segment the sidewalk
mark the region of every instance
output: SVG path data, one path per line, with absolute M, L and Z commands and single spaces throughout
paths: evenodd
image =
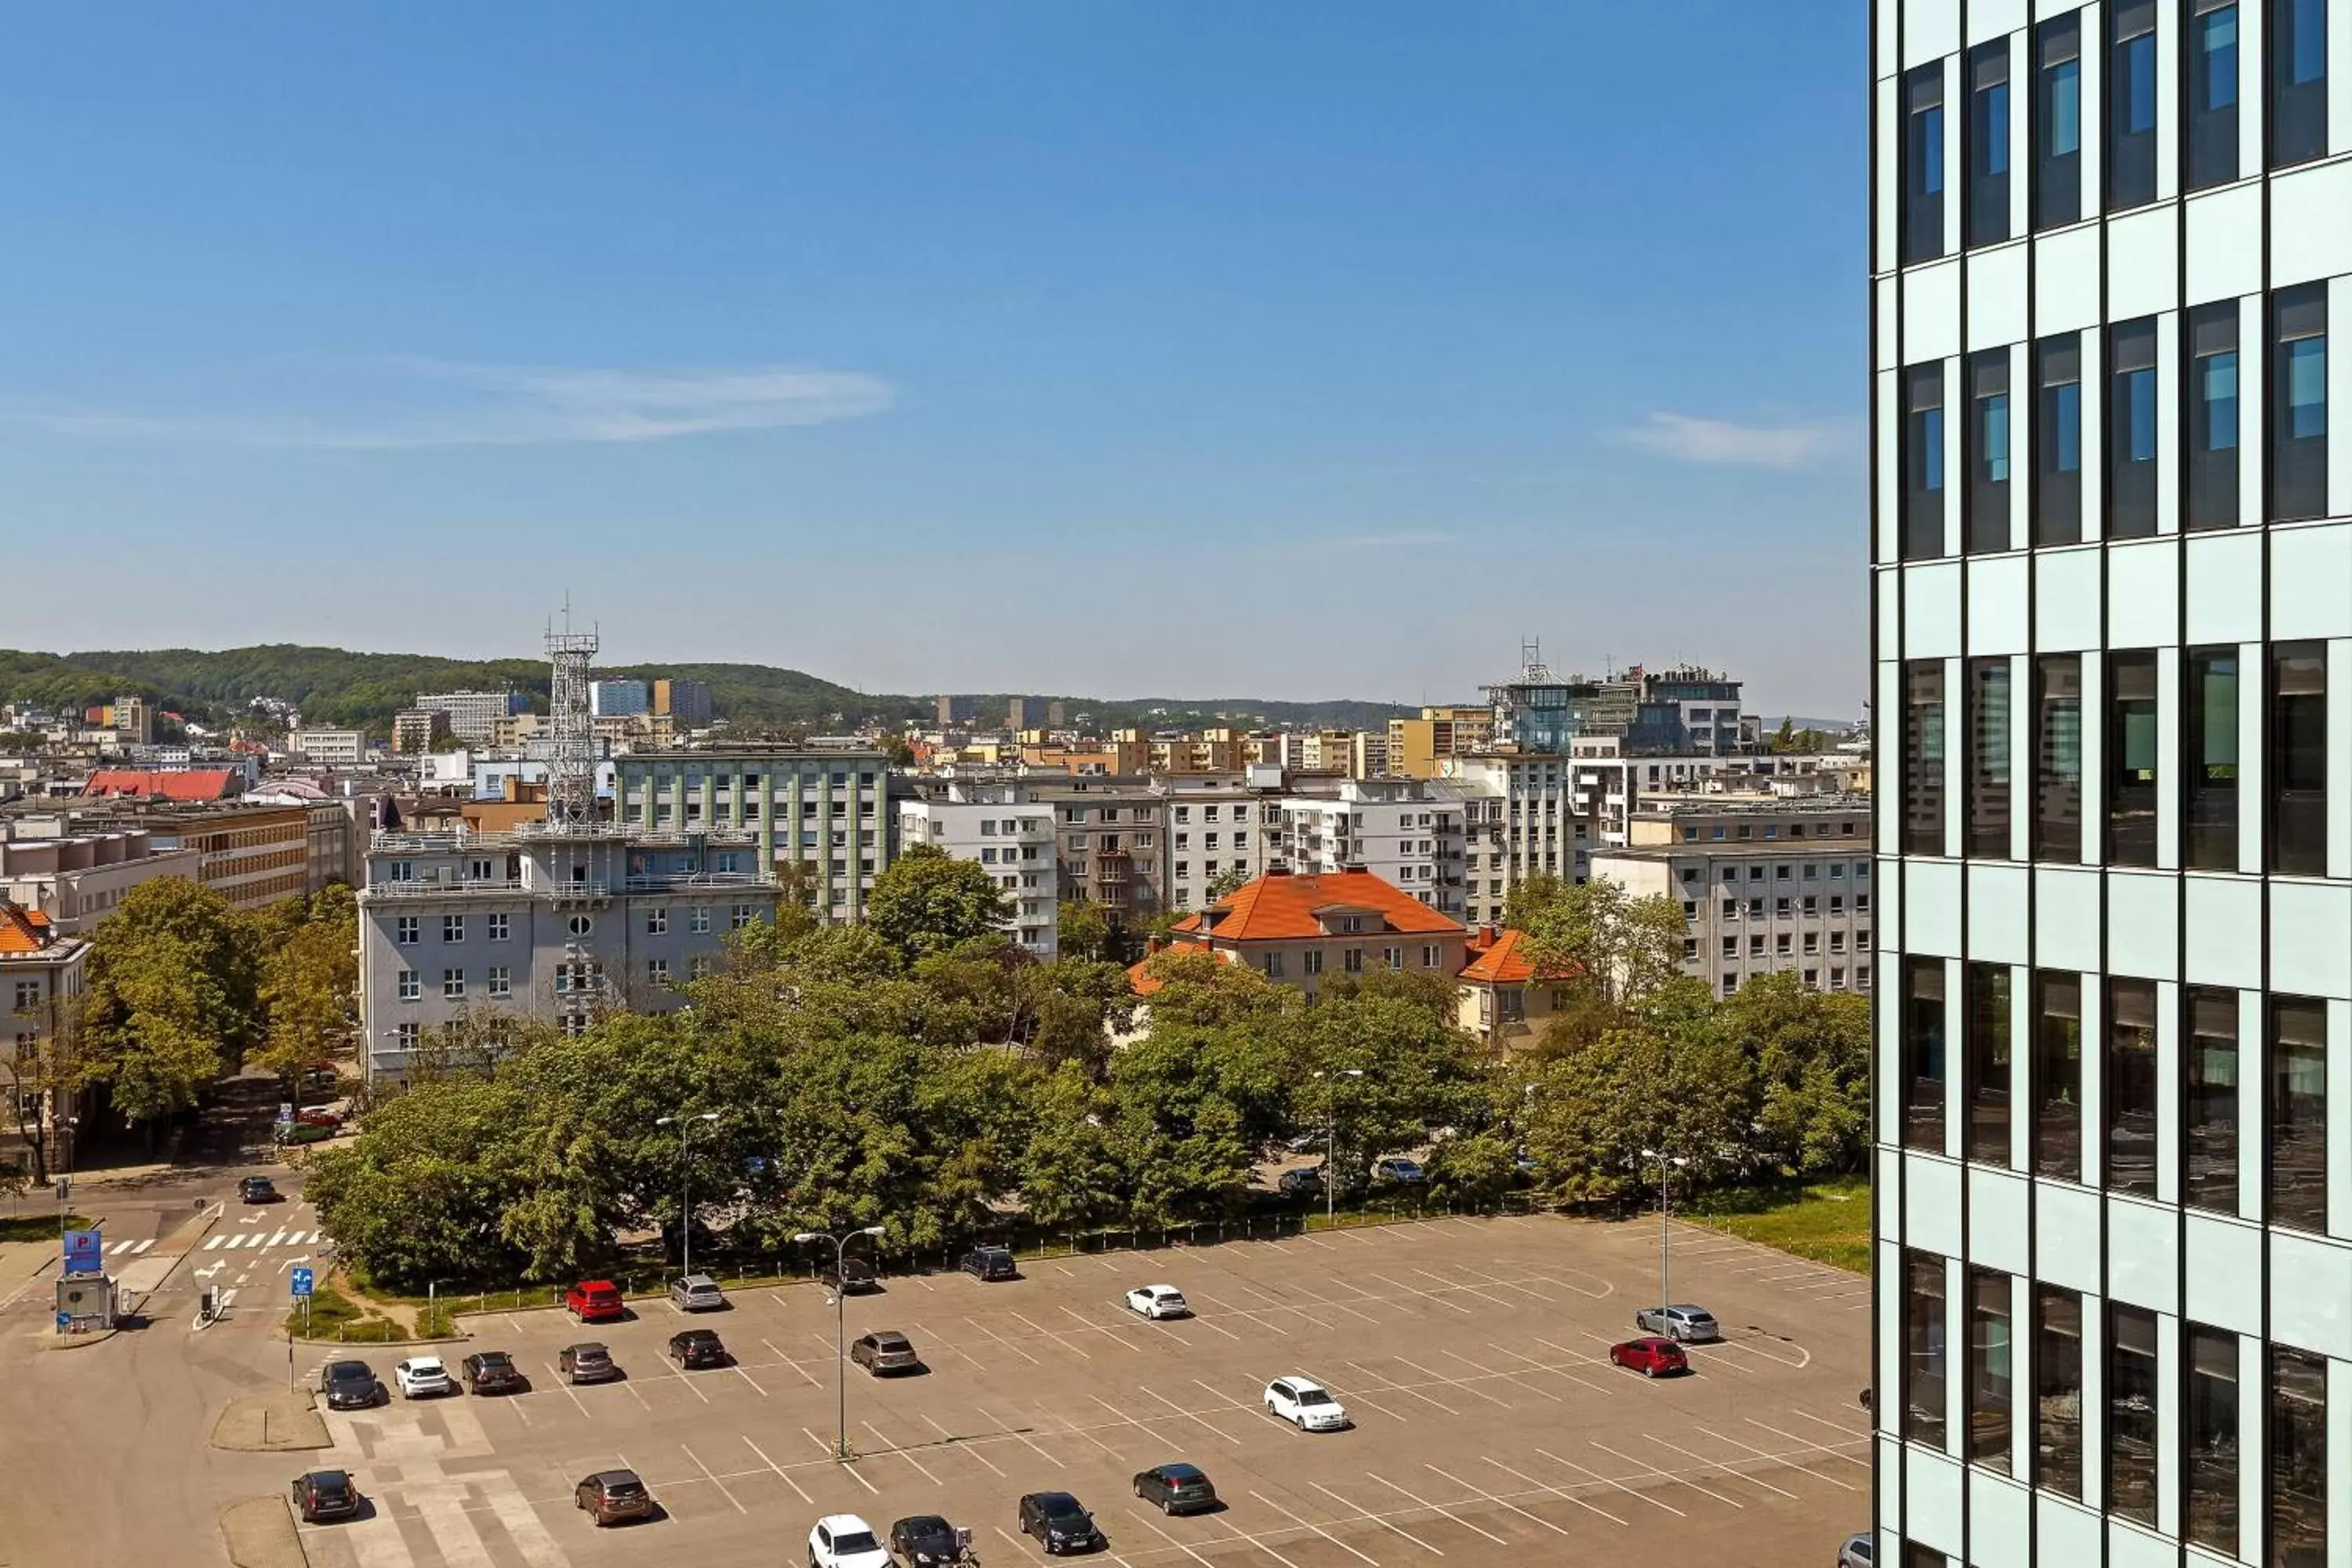
M 42 1277 L 55 1268 L 61 1259 L 61 1247 L 55 1237 L 37 1242 L 0 1242 L 0 1310 L 9 1308 Z

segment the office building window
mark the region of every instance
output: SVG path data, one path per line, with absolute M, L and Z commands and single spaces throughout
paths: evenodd
M 691 906 L 689 910 L 689 932 L 695 934 L 708 934 L 710 930 L 710 909 L 707 906 Z M 813 868 L 809 875 L 813 880 Z
M 2077 864 L 2083 858 L 2081 662 L 2079 654 L 2039 655 L 2035 659 L 2035 808 L 2032 847 L 2035 859 Z
M 2270 1000 L 2270 1119 L 2265 1214 L 2271 1223 L 2324 1234 L 2327 1223 L 2326 1078 L 2326 1009 L 2324 1001 L 2275 994 Z
M 2189 69 L 2189 92 L 2186 122 L 2187 148 L 2185 180 L 2191 191 L 2227 183 L 2239 177 L 2239 120 L 2238 5 L 2231 0 L 2189 0 L 2187 46 Z
M 2002 1166 L 2009 1164 L 2011 1044 L 2011 972 L 2006 964 L 1972 963 L 1966 967 L 1966 1091 L 1968 1106 L 1967 1157 L 1971 1161 Z
M 2233 300 L 2193 309 L 2186 317 L 2190 374 L 2189 453 L 2188 527 L 2192 531 L 2236 526 L 2240 517 L 2238 303 Z
M 1944 554 L 1945 496 L 1945 467 L 1942 363 L 1938 361 L 1907 368 L 1904 373 L 1906 413 L 1903 437 L 1905 479 L 1900 524 L 1900 553 L 1905 560 L 1932 559 Z
M 1972 554 L 2010 549 L 2011 441 L 2009 382 L 2010 353 L 2004 347 L 1972 354 L 1967 361 L 1969 405 L 1967 461 L 1969 479 L 1967 500 L 1967 549 Z
M 2196 868 L 2234 870 L 2239 864 L 2238 748 L 2238 650 L 2235 645 L 2190 648 L 2186 654 L 2185 714 L 2187 863 Z
M 2270 135 L 2269 166 L 2279 167 L 2325 157 L 2328 150 L 2326 0 L 2271 0 L 2269 28 L 2271 103 L 2267 120 Z
M 2035 543 L 2042 545 L 2075 543 L 2082 538 L 2081 515 L 2083 447 L 2080 333 L 2065 333 L 2038 341 L 2032 347 L 2036 394 L 2036 447 Z
M 2184 1163 L 2183 1201 L 2191 1205 L 2227 1214 L 2239 1213 L 2239 994 L 2232 989 L 2191 985 L 2187 992 L 2186 1059 L 2183 1079 L 2184 1119 Z
M 2319 641 L 2273 644 L 2271 650 L 2271 731 L 2268 764 L 2271 815 L 2271 870 L 2286 874 L 2322 876 L 2326 868 L 2326 645 Z
M 2035 1486 L 2074 1499 L 2082 1499 L 2084 1484 L 2082 1405 L 2083 1393 L 2081 1297 L 2077 1292 L 2053 1286 L 2035 1285 L 2032 1369 L 2035 1398 Z
M 1904 177 L 1901 209 L 1901 261 L 1909 263 L 1941 256 L 1944 248 L 1944 132 L 1941 64 L 1935 62 L 1914 70 L 1905 77 L 1902 89 L 1906 111 L 1903 134 Z
M 2110 34 L 2107 77 L 2104 85 L 2109 107 L 2109 133 L 2106 153 L 2106 208 L 2115 211 L 2146 205 L 2156 200 L 2156 142 L 2157 90 L 2156 0 L 2120 0 L 2109 6 Z
M 2113 864 L 2153 868 L 2158 862 L 2158 745 L 2156 654 L 2151 650 L 2110 652 L 2106 659 L 2109 698 L 2105 742 L 2107 779 L 2108 860 Z
M 2328 1563 L 2326 1431 L 2328 1364 L 2325 1356 L 2274 1344 L 2269 1351 L 2270 1390 L 2267 1431 L 2267 1484 L 2271 1563 L 2277 1568 L 2322 1568 Z
M 2035 28 L 2036 91 L 2032 108 L 2035 151 L 2034 186 L 2032 193 L 2033 226 L 2037 230 L 2074 223 L 2082 216 L 2081 136 L 2081 76 L 2079 14 L 2071 13 Z
M 2271 300 L 2273 351 L 2273 394 L 2266 429 L 2270 474 L 2269 516 L 2273 521 L 2314 518 L 2327 513 L 2327 283 L 2319 282 L 2277 292 Z
M 1945 1149 L 1945 1111 L 1947 1072 L 1945 986 L 1945 964 L 1943 959 L 1913 957 L 1905 959 L 1903 1010 L 1905 1071 L 1904 1138 L 1906 1146 L 1940 1152 Z
M 2157 532 L 2157 416 L 2156 322 L 2153 317 L 2116 325 L 2107 334 L 2109 466 L 2106 501 L 2106 534 L 2113 538 L 2149 537 Z
M 2109 1513 L 2151 1526 L 2157 1519 L 2157 1447 L 2162 1399 L 2158 1376 L 2156 1317 L 2152 1311 L 2112 1302 L 2107 1310 L 2105 1469 L 2105 1501 Z
M 2238 1545 L 2240 1415 L 2238 1394 L 2239 1345 L 2237 1334 L 2193 1323 L 2184 1325 L 2184 1410 L 2187 1425 L 2184 1538 L 2235 1556 Z
M 2108 1190 L 2154 1197 L 2156 1194 L 2157 1086 L 2155 1038 L 2156 983 L 2148 980 L 2117 978 L 2107 981 L 2105 1067 L 2101 1096 L 2105 1116 L 2104 1179 Z
M 1972 658 L 1967 663 L 1968 737 L 1966 850 L 1970 857 L 2006 858 L 2011 854 L 2011 663 L 2005 656 Z
M 1944 663 L 1939 659 L 1908 660 L 1904 667 L 1904 848 L 1913 855 L 1944 854 L 1945 762 Z
M 2037 971 L 2034 977 L 2034 1040 L 2031 1079 L 2034 1108 L 2033 1167 L 2037 1175 L 2078 1183 L 2082 1178 L 2081 1143 L 2082 1103 L 2081 980 L 2079 974 Z
M 2008 40 L 2003 37 L 1971 50 L 1967 59 L 1968 96 L 1966 104 L 1968 149 L 1965 244 L 1973 247 L 2007 239 L 2010 234 L 2011 134 Z
M 1968 1272 L 1969 1352 L 1968 1385 L 1969 1418 L 1969 1458 L 2008 1475 L 2011 1469 L 2011 1279 L 2007 1273 L 1972 1266 Z
M 1947 1264 L 1942 1256 L 1907 1249 L 1904 1256 L 1905 1289 L 1904 1316 L 1905 1356 L 1904 1437 L 1941 1448 L 1946 1433 L 1947 1323 L 1945 1313 Z

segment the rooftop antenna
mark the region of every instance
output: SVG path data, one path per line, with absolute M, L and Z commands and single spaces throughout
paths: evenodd
M 552 828 L 582 828 L 594 822 L 595 746 L 589 697 L 590 672 L 600 645 L 596 630 L 583 635 L 572 631 L 571 601 L 567 589 L 563 605 L 564 631 L 557 633 L 551 624 L 545 634 L 545 648 L 551 662 L 551 741 L 548 763 L 547 821 Z

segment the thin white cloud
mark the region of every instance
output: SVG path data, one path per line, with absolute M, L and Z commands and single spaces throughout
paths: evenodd
M 1849 421 L 1833 419 L 1785 425 L 1747 425 L 1658 410 L 1648 415 L 1643 425 L 1613 433 L 1618 440 L 1678 461 L 1700 464 L 1746 466 L 1790 470 L 1811 466 L 1833 455 L 1841 446 L 1856 438 L 1856 427 Z
M 277 405 L 188 413 L 80 408 L 19 416 L 59 433 L 100 438 L 319 450 L 362 450 L 439 447 L 641 443 L 705 433 L 807 426 L 869 416 L 889 408 L 895 395 L 888 382 L 867 373 L 799 366 L 647 371 L 582 367 L 502 366 L 405 357 L 365 365 L 331 393 L 332 408 Z

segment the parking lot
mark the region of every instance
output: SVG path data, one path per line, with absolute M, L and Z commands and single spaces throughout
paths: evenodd
M 834 1462 L 834 1310 L 816 1287 L 744 1291 L 726 1311 L 687 1320 L 664 1302 L 639 1303 L 633 1321 L 583 1329 L 559 1312 L 492 1313 L 465 1321 L 475 1348 L 509 1351 L 533 1382 L 518 1396 L 453 1398 L 328 1417 L 337 1453 L 374 1502 L 368 1519 L 303 1531 L 311 1563 L 363 1568 L 499 1568 L 678 1561 L 710 1568 L 804 1560 L 807 1528 L 820 1513 L 856 1511 L 881 1529 L 903 1515 L 935 1511 L 972 1529 L 975 1552 L 990 1563 L 1038 1559 L 1039 1548 L 1015 1533 L 1015 1499 L 1029 1489 L 1069 1489 L 1096 1512 L 1114 1563 L 1351 1568 L 1511 1552 L 1539 1562 L 1816 1563 L 1868 1514 L 1865 1280 L 1678 1225 L 1674 1295 L 1714 1308 L 1727 1341 L 1692 1349 L 1692 1375 L 1652 1382 L 1608 1364 L 1606 1352 L 1656 1289 L 1656 1229 L 1539 1217 L 1444 1220 L 1192 1248 L 1033 1261 L 1021 1280 L 990 1284 L 960 1275 L 898 1278 L 846 1303 L 847 1333 L 894 1328 L 912 1337 L 928 1370 L 886 1380 L 850 1369 L 846 1465 Z M 637 1470 L 661 1507 L 654 1522 L 595 1531 L 570 1501 L 579 1478 L 614 1466 Z M 1263 1385 L 1291 1372 L 1319 1379 L 1349 1407 L 1350 1430 L 1304 1436 L 1264 1413 Z M 1132 1475 L 1177 1458 L 1207 1470 L 1226 1508 L 1171 1521 L 1135 1501 Z M 717 1329 L 736 1358 L 732 1367 L 681 1374 L 661 1353 L 668 1335 L 688 1325 Z M 554 1370 L 562 1345 L 602 1340 L 628 1374 L 605 1385 L 569 1386 Z M 1149 1323 L 1122 1308 L 1128 1288 L 1164 1280 L 1187 1294 L 1197 1318 Z

